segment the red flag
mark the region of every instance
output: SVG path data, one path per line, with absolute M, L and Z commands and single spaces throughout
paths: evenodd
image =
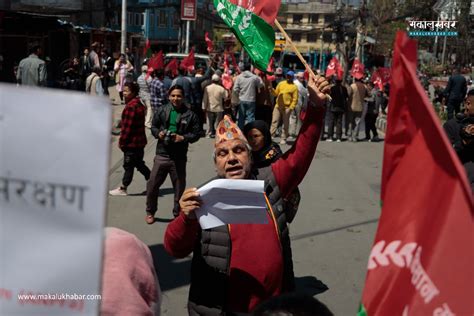
M 147 80 L 149 76 L 154 70 L 158 70 L 163 68 L 164 66 L 164 58 L 163 53 L 161 50 L 160 52 L 149 60 L 148 65 L 148 69 L 146 78 Z
M 165 70 L 167 71 L 171 71 L 173 75 L 173 76 L 177 76 L 178 72 L 178 62 L 176 58 L 174 58 L 166 65 Z
M 391 86 L 387 131 L 385 141 L 382 182 L 382 213 L 374 243 L 369 259 L 367 276 L 359 315 L 473 315 L 472 296 L 474 292 L 474 277 L 473 200 L 465 172 L 449 142 L 425 93 L 416 76 L 417 49 L 415 41 L 409 39 L 405 33 L 399 32 L 396 38 L 393 60 L 393 75 L 396 79 Z
M 207 31 L 205 34 L 205 39 L 207 46 L 207 50 L 209 54 L 213 51 L 213 44 L 212 40 L 209 38 L 209 34 Z
M 240 6 L 251 11 L 260 17 L 268 23 L 273 25 L 279 10 L 281 4 L 281 0 L 228 0 L 234 4 Z
M 187 57 L 186 57 L 181 61 L 180 68 L 187 69 L 185 70 L 190 71 L 194 70 L 195 64 L 194 47 L 189 53 Z
M 234 71 L 235 73 L 239 73 L 241 72 L 236 61 L 236 59 L 233 53 L 229 54 L 231 55 Z
M 274 59 L 273 56 L 270 60 L 269 64 L 267 68 L 267 72 L 269 72 L 273 73 L 274 71 Z M 276 78 L 276 76 L 274 75 L 266 75 L 267 80 L 270 81 L 274 81 Z
M 352 66 L 351 72 L 351 76 L 357 79 L 360 79 L 364 77 L 364 72 L 365 68 L 364 64 L 360 62 L 356 57 L 355 59 Z
M 384 68 L 382 67 L 378 69 L 378 71 L 381 77 L 383 84 L 389 83 L 391 79 L 391 70 L 388 68 Z
M 326 77 L 330 77 L 334 75 L 336 75 L 338 79 L 342 79 L 343 74 L 343 70 L 337 58 L 335 57 L 333 57 L 330 62 L 327 68 L 326 73 Z
M 151 50 L 151 44 L 148 38 L 146 41 L 146 44 L 144 48 L 143 55 L 148 58 L 150 57 L 152 53 Z
M 372 73 L 371 80 L 374 84 L 374 85 L 379 86 L 380 90 L 383 90 L 383 86 L 387 83 L 389 83 L 391 79 L 391 72 L 389 68 L 383 68 L 381 67 L 376 70 Z

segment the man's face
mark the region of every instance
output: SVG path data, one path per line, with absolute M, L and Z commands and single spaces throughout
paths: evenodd
M 172 105 L 177 108 L 180 108 L 182 104 L 183 100 L 183 91 L 179 89 L 175 89 L 171 91 L 169 95 L 169 99 Z
M 246 179 L 250 175 L 251 165 L 250 153 L 245 143 L 241 139 L 236 139 L 223 142 L 217 145 L 215 151 L 216 155 L 215 162 L 216 170 L 219 177 L 229 179 Z
M 135 96 L 135 95 L 130 89 L 128 86 L 125 86 L 123 90 L 123 95 L 126 103 L 127 103 L 132 100 Z
M 89 54 L 89 50 L 88 49 L 84 49 L 84 55 L 88 56 L 87 55 Z
M 467 97 L 465 103 L 465 114 L 469 116 L 474 116 L 474 95 L 471 95 Z

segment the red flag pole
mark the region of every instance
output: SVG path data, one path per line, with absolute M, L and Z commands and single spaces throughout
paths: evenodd
M 309 65 L 308 64 L 295 45 L 289 36 L 278 21 L 279 20 L 275 19 L 275 24 L 278 28 L 283 34 L 295 53 L 299 59 L 303 64 L 311 77 L 316 81 L 316 76 Z M 332 99 L 329 94 L 326 94 L 326 96 L 330 102 Z

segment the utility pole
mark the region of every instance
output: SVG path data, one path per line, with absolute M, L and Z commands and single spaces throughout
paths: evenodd
M 121 47 L 120 49 L 121 53 L 125 53 L 125 50 L 127 38 L 127 0 L 122 0 L 121 29 Z
M 185 49 L 185 53 L 188 54 L 189 52 L 189 47 L 190 31 L 190 22 L 192 21 L 188 20 L 186 22 L 186 38 Z

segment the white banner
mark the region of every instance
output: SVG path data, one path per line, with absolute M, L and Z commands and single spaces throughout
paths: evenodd
M 111 108 L 107 98 L 97 98 L 84 94 L 48 89 L 26 88 L 0 84 L 0 315 L 97 315 L 100 307 L 100 292 L 103 231 L 105 216 L 111 122 Z

